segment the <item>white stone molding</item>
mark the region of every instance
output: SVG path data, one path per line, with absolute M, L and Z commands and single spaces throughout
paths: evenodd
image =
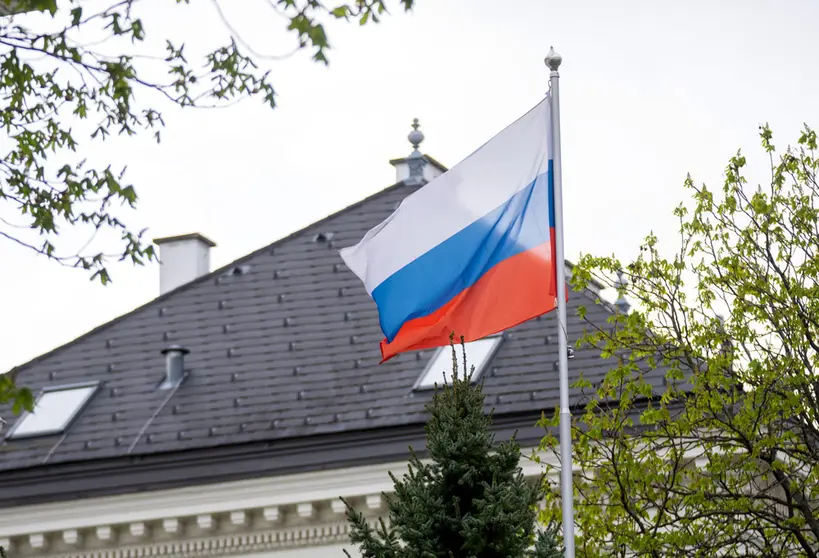
M 330 502 L 332 512 L 336 514 L 343 514 L 346 510 L 346 506 L 343 501 L 339 499 L 335 499 Z
M 297 513 L 299 517 L 304 518 L 312 518 L 315 512 L 315 506 L 311 501 L 306 503 L 302 503 L 298 504 L 297 509 Z
M 64 530 L 62 538 L 65 544 L 72 546 L 76 545 L 80 543 L 82 538 L 78 531 L 75 529 Z
M 78 550 L 48 554 L 49 558 L 126 558 L 141 557 L 164 558 L 194 558 L 243 555 L 260 552 L 270 552 L 292 548 L 317 546 L 348 542 L 349 527 L 346 522 L 333 522 L 309 528 L 302 527 L 246 533 L 225 534 L 213 537 L 153 542 L 143 544 L 121 545 L 113 548 Z M 369 523 L 375 528 L 377 522 L 373 520 Z
M 279 509 L 276 505 L 271 507 L 264 508 L 262 514 L 264 518 L 267 522 L 274 523 L 278 521 L 280 517 Z
M 46 546 L 46 536 L 42 533 L 37 533 L 33 534 L 30 534 L 28 538 L 29 544 L 32 548 L 37 549 L 44 549 Z
M 389 472 L 400 478 L 408 468 L 406 462 L 400 462 L 261 478 L 231 482 L 128 494 L 114 497 L 89 498 L 80 500 L 20 506 L 0 510 L 0 538 L 29 533 L 40 533 L 92 528 L 102 525 L 112 525 L 159 521 L 169 517 L 183 517 L 224 514 L 232 511 L 291 505 L 306 502 L 319 502 L 391 491 L 393 487 Z M 542 473 L 542 466 L 523 458 L 521 466 L 525 475 L 534 477 Z M 524 455 L 530 450 L 522 449 Z
M 406 462 L 401 462 L 182 488 L 0 509 L 0 545 L 14 550 L 13 558 L 185 558 L 203 558 L 347 542 L 348 529 L 342 497 L 374 521 L 384 515 L 385 503 L 382 493 L 390 494 L 393 487 L 389 472 L 400 478 L 406 470 Z M 542 465 L 524 459 L 520 462 L 526 476 L 537 477 L 542 471 Z
M 179 530 L 179 520 L 176 518 L 166 518 L 162 523 L 164 531 L 169 534 L 176 534 Z
M 214 528 L 214 517 L 210 514 L 199 514 L 196 519 L 197 524 L 200 529 L 208 531 Z
M 134 522 L 129 525 L 129 531 L 132 536 L 136 538 L 140 538 L 146 535 L 146 524 L 143 522 Z
M 103 525 L 97 527 L 95 531 L 97 539 L 100 541 L 106 542 L 112 540 L 113 536 L 113 531 L 111 527 L 107 525 Z
M 232 524 L 238 526 L 242 526 L 246 524 L 247 520 L 247 513 L 243 510 L 238 510 L 230 513 L 230 520 Z

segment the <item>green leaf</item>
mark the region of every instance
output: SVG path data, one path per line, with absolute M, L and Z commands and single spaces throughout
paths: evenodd
M 345 5 L 341 5 L 330 11 L 332 15 L 337 18 L 347 18 L 349 13 L 349 7 Z
M 77 26 L 80 22 L 82 18 L 83 11 L 82 7 L 79 6 L 72 9 L 70 13 L 71 13 L 72 21 L 71 26 Z

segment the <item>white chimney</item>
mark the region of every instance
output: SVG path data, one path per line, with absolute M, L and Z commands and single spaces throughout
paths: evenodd
M 401 182 L 410 185 L 419 185 L 428 183 L 448 170 L 448 169 L 431 157 L 421 154 L 419 150 L 419 145 L 424 139 L 424 134 L 418 129 L 419 125 L 417 117 L 413 122 L 413 131 L 408 135 L 408 139 L 413 146 L 413 151 L 408 157 L 404 158 L 391 160 L 390 162 L 396 169 L 396 183 Z
M 154 239 L 154 243 L 160 247 L 159 259 L 160 263 L 160 296 L 210 272 L 210 248 L 215 246 L 215 243 L 198 233 Z

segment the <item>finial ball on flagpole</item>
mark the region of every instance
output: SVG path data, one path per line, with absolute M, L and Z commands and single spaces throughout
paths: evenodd
M 562 56 L 555 51 L 553 47 L 550 47 L 550 51 L 544 61 L 547 66 L 553 71 L 557 71 L 560 66 L 562 62 Z

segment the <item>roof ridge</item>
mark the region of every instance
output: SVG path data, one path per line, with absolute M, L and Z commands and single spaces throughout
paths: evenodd
M 406 185 L 404 181 L 400 181 L 365 197 L 355 202 L 285 236 L 263 246 L 208 273 L 177 287 L 150 300 L 139 306 L 89 330 L 82 334 L 24 363 L 12 367 L 6 373 L 13 375 L 22 372 L 27 368 L 75 344 L 116 324 L 130 316 L 185 290 L 212 278 L 237 265 L 261 253 L 298 236 L 306 231 L 374 199 Z

